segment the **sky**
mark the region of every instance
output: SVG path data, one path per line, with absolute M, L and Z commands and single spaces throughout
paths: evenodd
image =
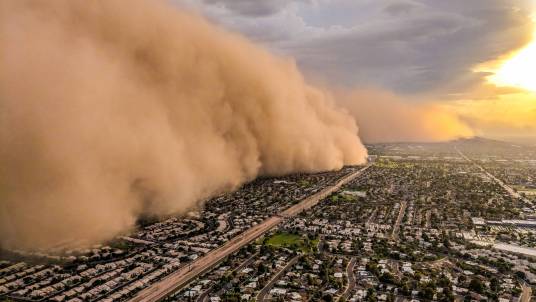
M 277 54 L 292 58 L 309 80 L 342 90 L 369 90 L 381 91 L 381 95 L 388 94 L 398 102 L 414 107 L 431 105 L 452 114 L 476 135 L 522 141 L 536 140 L 536 113 L 535 80 L 531 77 L 536 58 L 536 42 L 532 43 L 535 26 L 536 1 L 524 0 L 459 0 L 437 1 L 401 0 L 277 0 L 260 1 L 238 0 L 171 0 L 175 5 L 191 9 L 231 31 L 239 32 Z M 371 96 L 366 100 L 360 100 L 360 106 L 365 102 L 374 103 L 378 97 Z M 397 119 L 393 113 L 385 118 Z

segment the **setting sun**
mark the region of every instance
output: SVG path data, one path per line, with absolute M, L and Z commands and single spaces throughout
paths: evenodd
M 532 41 L 525 47 L 501 64 L 500 66 L 489 79 L 493 83 L 499 86 L 508 86 L 517 87 L 532 91 L 536 91 L 536 77 L 534 74 L 534 70 L 536 70 L 536 33 Z

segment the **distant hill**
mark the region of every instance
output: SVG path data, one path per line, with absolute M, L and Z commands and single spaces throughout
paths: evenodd
M 471 157 L 478 157 L 482 156 L 489 157 L 497 157 L 505 159 L 536 159 L 536 146 L 480 137 L 471 138 L 463 138 L 445 142 L 407 142 L 375 144 L 371 144 L 367 145 L 370 154 L 380 154 L 403 155 L 409 154 L 431 156 L 450 156 L 457 155 L 457 149 Z
M 471 146 L 475 147 L 478 146 L 482 147 L 501 148 L 511 149 L 512 148 L 535 148 L 536 146 L 534 144 L 505 141 L 503 140 L 492 139 L 476 136 L 478 137 L 458 139 L 448 142 L 448 143 L 457 145 L 462 146 L 467 146 L 467 147 Z
M 519 144 L 505 141 L 492 139 L 476 136 L 475 137 L 469 138 L 462 138 L 448 142 L 449 143 L 459 144 L 464 145 L 473 145 L 486 146 L 503 147 L 512 148 L 510 147 L 522 146 Z
M 483 137 L 476 136 L 471 138 L 462 138 L 449 141 L 435 142 L 405 142 L 401 141 L 399 142 L 377 143 L 370 143 L 366 145 L 450 145 L 454 144 L 459 145 L 468 145 L 466 146 L 474 145 L 501 146 L 507 147 L 511 147 L 517 144 L 513 143 L 504 141 L 485 138 Z
M 475 137 L 473 138 L 456 140 L 446 143 L 446 145 L 453 145 L 468 155 L 480 156 L 478 155 L 491 156 L 497 156 L 503 158 L 530 159 L 533 159 L 536 153 L 536 147 L 531 145 L 525 144 L 515 143 L 493 139 L 491 139 L 480 137 Z

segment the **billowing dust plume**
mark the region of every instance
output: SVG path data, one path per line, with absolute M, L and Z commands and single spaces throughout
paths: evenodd
M 328 94 L 307 84 L 292 61 L 273 56 L 238 36 L 221 30 L 197 17 L 152 0 L 66 0 L 48 1 L 4 0 L 0 3 L 0 239 L 2 246 L 32 248 L 44 247 L 74 240 L 100 241 L 131 228 L 139 215 L 181 213 L 213 194 L 232 189 L 260 174 L 266 175 L 338 169 L 345 164 L 363 163 L 366 152 L 357 135 L 357 128 L 353 118 L 337 108 Z
M 350 91 L 339 91 L 337 99 L 355 118 L 360 127 L 360 136 L 366 143 L 385 142 L 426 142 L 443 141 L 461 138 L 470 137 L 474 135 L 472 128 L 466 123 L 454 112 L 433 102 L 419 102 L 415 100 L 407 100 L 402 97 L 383 90 L 371 89 L 361 89 Z

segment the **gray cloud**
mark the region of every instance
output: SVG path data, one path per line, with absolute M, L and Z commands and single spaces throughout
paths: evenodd
M 276 0 L 262 1 L 240 0 L 234 0 L 230 1 L 222 0 L 204 0 L 203 2 L 208 5 L 218 5 L 239 15 L 256 17 L 272 15 L 284 9 L 292 0 Z
M 406 93 L 419 93 L 439 90 L 443 93 L 458 93 L 482 81 L 484 74 L 475 74 L 472 70 L 475 65 L 495 58 L 524 44 L 528 40 L 532 24 L 529 17 L 529 1 L 523 0 L 426 1 L 408 0 L 386 1 L 317 0 L 313 1 L 270 1 L 256 2 L 228 0 L 207 0 L 198 8 L 212 19 L 234 30 L 238 30 L 254 40 L 263 43 L 277 52 L 294 57 L 302 68 L 317 77 L 346 86 L 375 86 Z
M 415 9 L 419 6 L 416 2 L 410 1 L 393 1 L 384 7 L 383 10 L 388 13 L 394 16 L 398 16 L 397 15 L 410 13 L 411 11 Z

